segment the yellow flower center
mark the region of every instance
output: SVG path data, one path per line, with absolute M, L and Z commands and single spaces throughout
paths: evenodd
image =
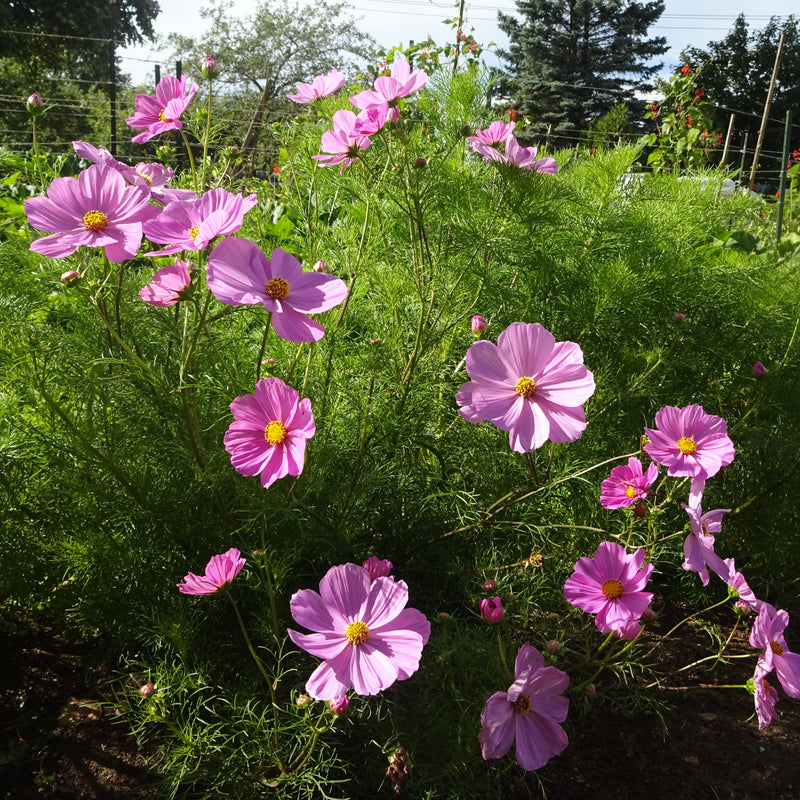
M 277 301 L 282 301 L 289 295 L 290 288 L 288 281 L 281 277 L 275 277 L 266 282 L 265 291 L 268 297 Z
M 693 439 L 686 437 L 682 437 L 677 441 L 677 446 L 679 450 L 682 454 L 687 455 L 691 454 L 695 452 L 697 448 L 697 446 Z
M 108 218 L 103 212 L 96 210 L 92 210 L 83 215 L 83 223 L 85 228 L 93 232 L 98 232 L 103 230 L 108 224 Z
M 626 490 L 625 493 L 626 497 L 631 498 L 635 497 L 637 494 L 637 490 L 631 485 L 629 485 Z
M 360 645 L 366 641 L 370 634 L 368 626 L 362 621 L 356 621 L 348 624 L 345 630 L 345 636 L 351 644 Z
M 195 239 L 199 232 L 199 226 L 195 225 L 190 229 L 189 234 L 190 238 L 193 240 Z
M 164 109 L 159 112 L 158 118 L 159 117 L 160 122 L 168 122 L 173 120 L 167 118 L 165 115 L 165 109 Z
M 530 711 L 531 705 L 531 700 L 527 695 L 521 694 L 518 698 L 512 705 L 515 712 L 519 714 L 526 714 Z
M 151 177 L 140 172 L 136 173 L 144 180 L 146 184 L 151 185 L 152 183 L 152 179 Z
M 535 382 L 533 378 L 529 377 L 520 377 L 515 386 L 515 391 L 524 398 L 528 398 L 532 396 L 535 390 Z
M 619 580 L 611 579 L 603 583 L 601 587 L 602 594 L 608 599 L 611 600 L 617 599 L 623 595 L 624 589 L 623 585 Z
M 774 654 L 778 656 L 782 656 L 784 654 L 784 650 L 783 646 L 776 641 L 770 641 L 770 646 Z
M 286 427 L 278 420 L 272 421 L 265 427 L 265 439 L 270 445 L 275 446 L 282 444 L 286 438 L 288 434 Z

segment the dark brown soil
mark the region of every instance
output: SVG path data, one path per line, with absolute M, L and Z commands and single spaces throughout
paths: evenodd
M 507 790 L 507 800 L 538 797 L 543 787 L 547 800 L 797 800 L 800 796 L 800 714 L 793 702 L 782 695 L 777 707 L 783 719 L 761 733 L 753 714 L 753 698 L 743 689 L 709 688 L 710 682 L 743 684 L 752 670 L 752 660 L 735 661 L 709 672 L 702 666 L 679 672 L 680 667 L 707 654 L 708 637 L 698 631 L 657 649 L 664 677 L 662 693 L 673 707 L 668 719 L 668 735 L 654 713 L 629 717 L 610 711 L 603 703 L 603 679 L 598 679 L 595 712 L 571 722 L 569 747 L 537 775 L 520 776 Z M 96 643 L 68 641 L 47 627 L 17 621 L 0 632 L 0 800 L 128 800 L 158 796 L 155 779 L 133 739 L 99 700 L 110 675 L 97 665 Z M 747 640 L 737 632 L 732 641 L 731 652 L 748 652 Z M 657 631 L 649 635 L 655 644 Z

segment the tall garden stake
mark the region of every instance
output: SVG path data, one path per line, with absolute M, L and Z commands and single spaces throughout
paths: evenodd
M 792 118 L 791 110 L 787 110 L 786 114 L 780 178 L 779 190 L 778 213 L 776 228 L 776 242 L 780 244 L 782 229 L 782 223 L 785 199 L 786 175 L 790 149 L 790 142 Z
M 784 38 L 784 33 L 782 33 L 778 43 L 775 61 L 763 113 L 749 179 L 748 186 L 752 187 L 754 182 L 763 139 L 768 117 L 769 109 L 774 91 Z

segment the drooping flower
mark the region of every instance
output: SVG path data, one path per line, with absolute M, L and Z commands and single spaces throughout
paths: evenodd
M 766 606 L 770 614 L 774 615 L 776 611 L 775 607 L 765 601 L 758 599 L 749 585 L 741 572 L 736 569 L 735 562 L 733 558 L 724 559 L 725 566 L 728 572 L 728 578 L 727 582 L 730 590 L 749 610 L 758 613 Z
M 170 245 L 147 254 L 153 256 L 177 253 L 186 250 L 203 250 L 216 237 L 229 235 L 239 230 L 243 223 L 244 214 L 257 204 L 257 197 L 254 193 L 247 197 L 229 192 L 221 187 L 206 192 L 194 202 L 175 200 L 167 204 L 159 216 L 145 225 L 144 234 L 150 241 Z
M 485 598 L 479 601 L 479 606 L 481 615 L 484 620 L 492 624 L 496 624 L 502 620 L 504 616 L 504 610 L 500 598 L 498 596 L 491 598 Z
M 428 78 L 427 73 L 420 71 L 412 71 L 408 62 L 404 60 L 399 60 L 394 62 L 389 76 L 383 76 L 376 79 L 374 85 L 374 90 L 365 90 L 350 99 L 351 104 L 362 110 L 383 106 L 395 108 L 400 99 L 416 92 L 423 88 L 427 82 Z
M 369 137 L 361 133 L 357 125 L 357 118 L 353 111 L 346 110 L 339 110 L 333 114 L 334 129 L 322 133 L 320 150 L 329 155 L 317 155 L 311 157 L 325 166 L 342 164 L 341 174 L 351 164 L 359 158 L 359 153 L 368 148 L 371 144 Z
M 596 615 L 595 624 L 601 632 L 608 633 L 614 631 L 622 635 L 631 622 L 639 620 L 653 599 L 652 593 L 643 591 L 654 568 L 652 563 L 644 564 L 645 553 L 641 548 L 630 554 L 626 553 L 625 548 L 616 543 L 606 541 L 601 543 L 592 558 L 582 557 L 576 562 L 573 574 L 566 580 L 563 592 L 565 599 L 573 605 L 588 613 Z
M 642 448 L 656 462 L 667 467 L 669 476 L 708 479 L 717 473 L 721 467 L 730 464 L 734 457 L 734 446 L 727 433 L 727 425 L 723 418 L 706 413 L 700 405 L 693 404 L 684 408 L 669 406 L 662 407 L 655 415 L 656 429 L 645 428 L 645 433 L 651 441 Z
M 315 424 L 309 399 L 300 400 L 298 392 L 278 378 L 268 378 L 258 381 L 254 393 L 236 397 L 230 405 L 234 418 L 224 437 L 224 445 L 237 472 L 247 476 L 260 475 L 262 484 L 266 488 L 285 475 L 300 476 L 304 466 L 306 440 L 315 435 Z
M 703 513 L 700 503 L 694 506 L 681 504 L 689 516 L 690 522 L 690 533 L 685 540 L 683 549 L 685 559 L 682 565 L 684 570 L 698 573 L 705 587 L 709 581 L 708 567 L 726 583 L 730 580 L 730 568 L 726 563 L 714 550 L 714 534 L 720 533 L 722 518 L 725 513 L 729 513 L 731 509 L 719 509 Z
M 213 594 L 230 584 L 239 573 L 246 562 L 238 549 L 232 548 L 225 553 L 213 556 L 209 561 L 206 567 L 205 574 L 201 576 L 189 572 L 184 578 L 184 583 L 177 584 L 179 591 L 184 594 L 195 595 L 206 595 Z
M 306 104 L 310 103 L 317 99 L 329 96 L 339 90 L 344 84 L 346 80 L 345 75 L 336 69 L 332 69 L 327 75 L 319 75 L 313 78 L 311 84 L 303 83 L 298 84 L 295 94 L 287 94 L 287 98 L 297 103 Z
M 646 472 L 643 472 L 643 465 L 637 457 L 630 457 L 627 464 L 615 467 L 610 471 L 610 476 L 601 483 L 600 503 L 602 507 L 610 510 L 630 506 L 647 497 L 649 489 L 658 476 L 658 467 L 654 464 L 650 464 Z
M 199 88 L 196 83 L 192 83 L 187 92 L 187 79 L 185 75 L 179 80 L 172 76 L 166 76 L 160 80 L 154 96 L 137 94 L 135 98 L 135 113 L 125 121 L 133 129 L 146 129 L 141 133 L 131 138 L 134 143 L 144 143 L 155 136 L 168 130 L 181 129 L 183 124 L 179 118 L 191 102 Z
M 750 646 L 764 650 L 757 662 L 765 675 L 774 669 L 785 692 L 794 699 L 800 698 L 800 655 L 790 651 L 783 634 L 789 622 L 789 614 L 781 609 L 774 612 L 767 607 L 762 607 L 752 627 L 749 639 Z
M 514 681 L 507 692 L 497 692 L 488 699 L 481 714 L 482 730 L 478 733 L 483 759 L 502 758 L 516 741 L 516 760 L 524 770 L 540 769 L 552 757 L 560 754 L 568 744 L 567 736 L 559 724 L 565 721 L 568 711 L 569 700 L 561 694 L 569 684 L 569 675 L 555 667 L 545 667 L 543 655 L 528 643 L 520 648 L 515 661 Z
M 779 720 L 779 716 L 776 710 L 778 695 L 774 687 L 765 679 L 770 670 L 764 670 L 764 665 L 759 662 L 756 667 L 753 677 L 754 698 L 755 708 L 759 724 L 759 729 L 763 730 L 773 722 Z
M 275 331 L 280 337 L 294 342 L 317 341 L 325 334 L 323 326 L 304 315 L 321 313 L 344 301 L 348 290 L 346 284 L 334 275 L 310 271 L 304 272 L 299 262 L 295 257 L 279 248 L 274 249 L 269 261 L 255 243 L 241 238 L 232 237 L 222 241 L 211 254 L 207 268 L 208 287 L 220 302 L 230 305 L 261 305 L 272 314 L 272 323 Z
M 298 647 L 324 660 L 315 670 L 306 683 L 306 691 L 317 700 L 333 700 L 347 694 L 351 686 L 358 695 L 374 695 L 397 681 L 406 679 L 417 671 L 422 650 L 430 635 L 430 623 L 420 611 L 406 607 L 408 600 L 408 588 L 404 581 L 396 581 L 389 577 L 380 577 L 372 581 L 367 570 L 355 564 L 350 563 L 331 568 L 321 580 L 318 592 L 306 589 L 296 592 L 291 598 L 290 609 L 295 622 L 314 632 L 306 635 L 289 629 L 287 634 Z
M 24 205 L 29 224 L 38 229 L 55 233 L 32 242 L 30 249 L 48 257 L 62 258 L 72 254 L 80 246 L 103 247 L 109 261 L 120 262 L 137 255 L 141 244 L 143 223 L 158 213 L 158 208 L 149 204 L 150 192 L 148 188 L 128 185 L 120 174 L 113 169 L 99 165 L 91 165 L 77 177 L 59 177 L 54 179 L 48 188 L 46 197 L 40 196 L 25 200 Z
M 190 284 L 191 280 L 189 272 L 193 265 L 189 262 L 177 261 L 159 270 L 153 276 L 151 282 L 139 291 L 140 297 L 146 302 L 152 305 L 163 307 L 174 305 L 184 298 L 183 294 Z
M 393 567 L 393 563 L 386 559 L 379 559 L 376 555 L 372 555 L 361 564 L 368 572 L 372 581 L 376 580 L 379 577 L 386 577 L 390 575 Z
M 576 441 L 586 426 L 582 404 L 594 393 L 595 385 L 592 373 L 584 367 L 582 349 L 573 342 L 557 342 L 552 334 L 537 323 L 516 322 L 512 324 L 499 335 L 497 345 L 485 340 L 477 341 L 470 346 L 465 359 L 467 373 L 472 380 L 461 386 L 456 398 L 461 416 L 471 423 L 489 421 L 501 430 L 509 432 L 510 447 L 517 452 L 528 452 L 541 446 L 549 439 L 556 443 Z

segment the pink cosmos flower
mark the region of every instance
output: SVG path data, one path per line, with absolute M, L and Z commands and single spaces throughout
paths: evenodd
M 380 577 L 372 581 L 367 570 L 355 564 L 349 563 L 331 568 L 321 580 L 318 593 L 312 590 L 301 590 L 292 595 L 290 608 L 294 621 L 314 632 L 306 635 L 289 629 L 287 634 L 298 647 L 324 660 L 311 675 L 306 685 L 306 691 L 317 700 L 333 700 L 347 694 L 351 686 L 358 695 L 374 695 L 397 681 L 406 679 L 417 671 L 422 650 L 430 635 L 430 623 L 420 611 L 406 607 L 409 587 L 402 581 L 396 581 L 389 577 Z
M 786 643 L 783 633 L 789 622 L 789 614 L 781 609 L 773 613 L 768 607 L 762 607 L 752 627 L 749 639 L 750 646 L 764 650 L 757 663 L 757 672 L 760 666 L 765 676 L 774 669 L 783 688 L 789 696 L 795 699 L 800 698 L 800 655 L 790 651 Z
M 704 480 L 716 474 L 722 466 L 730 464 L 734 457 L 734 446 L 727 433 L 727 425 L 723 418 L 706 413 L 700 405 L 694 404 L 684 408 L 669 406 L 662 407 L 655 415 L 656 429 L 645 428 L 645 433 L 651 441 L 642 448 L 656 462 L 667 467 L 669 476 L 700 478 Z
M 174 263 L 161 269 L 155 273 L 150 283 L 140 290 L 139 295 L 144 301 L 152 305 L 163 307 L 174 305 L 184 298 L 183 294 L 190 285 L 191 278 L 188 270 L 194 266 L 190 263 L 177 260 Z
M 385 105 L 360 111 L 356 118 L 354 130 L 356 134 L 360 135 L 369 136 L 376 134 L 386 125 L 387 121 L 398 121 L 389 112 L 397 109 L 390 109 Z
M 158 213 L 158 208 L 149 205 L 150 191 L 144 187 L 129 186 L 118 172 L 106 166 L 91 165 L 77 177 L 56 177 L 48 188 L 46 197 L 39 196 L 25 200 L 24 207 L 29 223 L 40 230 L 56 232 L 31 243 L 30 249 L 48 257 L 63 258 L 75 252 L 79 246 L 102 247 L 111 262 L 120 262 L 137 255 L 142 237 L 142 224 Z
M 509 440 L 512 450 L 523 453 L 541 447 L 548 438 L 555 443 L 572 442 L 579 438 L 586 425 L 582 404 L 594 393 L 595 385 L 592 373 L 583 365 L 583 355 L 579 346 L 571 342 L 556 342 L 554 336 L 540 325 L 518 322 L 512 324 L 499 335 L 497 345 L 486 340 L 476 341 L 470 346 L 465 359 L 467 373 L 472 380 L 461 386 L 456 397 L 460 415 L 470 423 L 489 421 L 501 430 L 509 432 Z
M 773 721 L 779 720 L 779 716 L 776 711 L 776 705 L 778 698 L 777 692 L 766 679 L 769 670 L 765 671 L 764 666 L 759 662 L 756 667 L 753 678 L 755 707 L 760 730 L 766 729 Z
M 515 126 L 514 122 L 505 123 L 501 121 L 494 121 L 486 130 L 476 129 L 475 134 L 467 139 L 468 144 L 474 148 L 474 144 L 480 144 L 492 147 L 497 144 L 505 143 L 514 132 Z
M 566 581 L 563 591 L 565 599 L 573 605 L 588 613 L 596 615 L 595 623 L 600 631 L 606 633 L 614 631 L 622 635 L 633 620 L 639 620 L 652 600 L 652 593 L 643 591 L 654 568 L 652 563 L 644 565 L 645 552 L 641 549 L 629 555 L 620 544 L 606 541 L 600 544 L 592 559 L 584 556 L 577 561 L 573 574 Z
M 311 157 L 325 166 L 343 164 L 340 174 L 344 172 L 347 167 L 359 158 L 359 153 L 368 148 L 371 144 L 369 137 L 361 133 L 357 127 L 357 118 L 353 111 L 341 110 L 334 113 L 333 118 L 334 129 L 323 133 L 321 139 L 321 151 L 333 155 L 317 155 Z
M 363 562 L 362 565 L 368 572 L 372 581 L 376 580 L 379 577 L 386 577 L 390 575 L 393 567 L 392 562 L 385 559 L 380 559 L 374 555 Z
M 321 75 L 314 77 L 311 84 L 302 83 L 298 84 L 295 94 L 287 94 L 287 98 L 297 103 L 306 104 L 310 103 L 317 99 L 329 96 L 339 90 L 344 84 L 346 80 L 345 75 L 336 69 L 332 69 L 327 75 Z
M 192 595 L 206 595 L 213 594 L 230 584 L 239 573 L 246 562 L 238 549 L 232 548 L 225 553 L 213 556 L 207 564 L 205 573 L 202 577 L 189 572 L 184 578 L 184 583 L 176 584 L 181 593 Z
M 569 675 L 553 666 L 544 667 L 544 657 L 530 644 L 523 644 L 515 660 L 515 680 L 506 692 L 497 692 L 488 699 L 481 714 L 482 730 L 478 733 L 483 759 L 502 758 L 516 741 L 516 759 L 524 770 L 535 770 L 541 768 L 552 757 L 560 754 L 568 744 L 567 736 L 559 724 L 565 721 L 568 711 L 569 700 L 561 695 L 569 683 Z
M 206 192 L 194 202 L 175 200 L 169 203 L 158 217 L 144 225 L 144 235 L 152 241 L 169 246 L 147 254 L 151 256 L 171 254 L 186 250 L 203 250 L 216 237 L 229 235 L 239 230 L 243 223 L 244 214 L 257 204 L 257 197 L 254 193 L 246 197 L 232 194 L 221 187 Z
M 368 109 L 385 105 L 391 108 L 396 107 L 398 100 L 418 91 L 424 87 L 428 79 L 427 74 L 421 71 L 412 71 L 408 62 L 403 60 L 394 61 L 390 76 L 383 76 L 376 79 L 374 85 L 374 91 L 368 90 L 363 91 L 350 99 L 351 104 L 360 109 Z
M 640 500 L 646 499 L 650 487 L 658 477 L 658 467 L 652 463 L 644 474 L 641 461 L 635 457 L 630 457 L 627 464 L 615 467 L 610 471 L 610 476 L 601 483 L 600 505 L 608 510 L 631 506 Z
M 515 137 L 511 134 L 506 141 L 504 154 L 506 162 L 521 169 L 542 173 L 556 174 L 558 167 L 556 160 L 552 157 L 548 157 L 537 159 L 538 147 L 532 147 L 527 148 L 520 146 Z
M 230 406 L 234 419 L 224 436 L 224 444 L 235 470 L 245 476 L 260 475 L 263 487 L 267 488 L 277 480 L 287 475 L 298 476 L 303 471 L 305 455 L 306 441 L 315 434 L 315 424 L 309 399 L 300 400 L 298 392 L 277 378 L 268 378 L 258 381 L 254 393 L 235 398 Z
M 728 573 L 728 577 L 727 582 L 730 589 L 734 592 L 736 597 L 751 611 L 758 613 L 766 606 L 770 614 L 774 615 L 776 611 L 775 607 L 768 603 L 757 598 L 741 572 L 736 569 L 735 562 L 733 558 L 724 559 L 724 563 Z
M 730 577 L 730 567 L 714 551 L 714 534 L 720 533 L 722 518 L 725 513 L 729 513 L 731 509 L 719 509 L 703 513 L 702 508 L 699 504 L 695 506 L 681 504 L 689 516 L 690 520 L 690 533 L 684 541 L 684 555 L 685 559 L 682 565 L 684 570 L 698 573 L 704 586 L 708 585 L 709 579 L 708 567 L 727 583 Z
M 197 84 L 193 82 L 187 93 L 187 78 L 183 75 L 180 80 L 172 76 L 164 76 L 157 85 L 155 95 L 136 95 L 135 100 L 136 113 L 132 116 L 126 119 L 127 124 L 134 129 L 146 129 L 132 138 L 133 143 L 143 143 L 165 131 L 182 128 L 181 115 L 189 105 L 198 89 Z
M 495 624 L 501 621 L 504 616 L 504 610 L 501 603 L 500 598 L 496 597 L 482 599 L 479 604 L 480 612 L 483 619 L 491 624 Z
M 323 326 L 304 315 L 320 313 L 337 305 L 345 299 L 348 290 L 346 284 L 334 275 L 312 271 L 304 272 L 299 262 L 295 257 L 279 248 L 273 250 L 270 262 L 253 241 L 233 237 L 224 240 L 214 249 L 208 261 L 207 280 L 209 288 L 220 302 L 230 305 L 261 305 L 272 314 L 272 322 L 275 331 L 280 337 L 294 342 L 317 341 L 325 334 Z

